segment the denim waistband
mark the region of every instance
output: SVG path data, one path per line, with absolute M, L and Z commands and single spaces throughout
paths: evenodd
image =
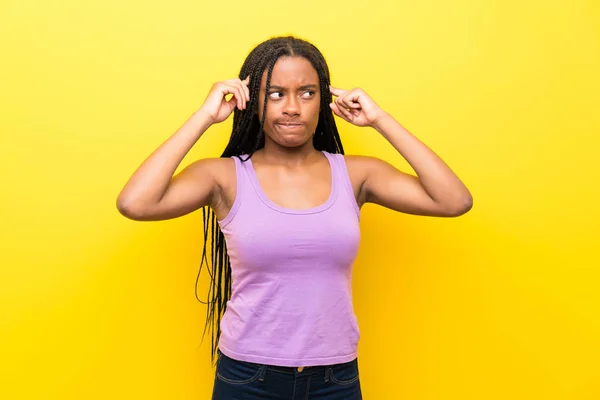
M 327 368 L 327 366 L 318 366 L 296 367 L 286 367 L 282 366 L 266 365 L 267 369 L 273 371 L 294 375 L 295 374 L 309 375 L 315 373 L 321 372 Z
M 310 366 L 292 367 L 272 365 L 271 364 L 251 363 L 263 367 L 268 370 L 293 375 L 309 375 L 321 372 L 332 366 L 330 365 L 314 366 Z M 220 357 L 225 357 L 230 358 L 223 353 L 218 349 L 217 352 Z

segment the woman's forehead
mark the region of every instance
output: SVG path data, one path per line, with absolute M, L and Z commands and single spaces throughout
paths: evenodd
M 306 58 L 297 56 L 291 57 L 281 57 L 277 60 L 272 71 L 270 84 L 273 86 L 277 86 L 285 88 L 291 88 L 309 85 L 319 85 L 319 77 L 314 67 Z M 266 86 L 266 79 L 268 70 L 266 69 L 263 74 L 261 86 Z

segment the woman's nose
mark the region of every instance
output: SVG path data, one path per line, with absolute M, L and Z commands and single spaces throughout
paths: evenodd
M 288 96 L 283 110 L 284 114 L 291 115 L 298 115 L 300 111 L 298 99 L 294 96 Z

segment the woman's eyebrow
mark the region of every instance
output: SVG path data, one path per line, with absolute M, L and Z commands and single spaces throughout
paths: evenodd
M 307 89 L 317 89 L 318 87 L 318 85 L 314 84 L 306 84 L 308 85 L 303 85 L 298 88 L 302 90 Z M 276 85 L 270 85 L 270 89 L 285 90 L 286 88 L 282 86 Z

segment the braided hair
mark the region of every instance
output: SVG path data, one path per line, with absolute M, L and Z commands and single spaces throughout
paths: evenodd
M 268 96 L 264 95 L 263 111 L 261 121 L 258 115 L 258 99 L 263 73 L 267 70 L 266 87 L 266 94 L 269 90 L 272 72 L 276 61 L 282 57 L 302 57 L 310 62 L 318 74 L 321 98 L 318 122 L 313 139 L 313 145 L 316 150 L 344 154 L 342 143 L 329 105 L 333 99 L 329 89 L 330 81 L 329 69 L 321 52 L 309 42 L 292 36 L 275 37 L 261 43 L 250 52 L 240 70 L 239 78 L 243 80 L 250 75 L 249 91 L 250 99 L 245 110 L 234 109 L 232 133 L 221 158 L 238 157 L 243 162 L 248 160 L 257 150 L 263 148 L 265 143 L 264 130 Z M 227 302 L 231 296 L 231 266 L 227 251 L 224 235 L 220 229 L 214 211 L 207 206 L 203 208 L 204 242 L 200 267 L 196 281 L 196 286 L 202 267 L 206 264 L 211 280 L 206 303 L 197 298 L 202 304 L 208 304 L 203 339 L 207 329 L 210 326 L 212 342 L 211 360 L 214 362 L 221 333 L 220 324 Z M 208 255 L 209 250 L 211 259 L 209 264 Z M 245 160 L 240 156 L 246 155 Z

